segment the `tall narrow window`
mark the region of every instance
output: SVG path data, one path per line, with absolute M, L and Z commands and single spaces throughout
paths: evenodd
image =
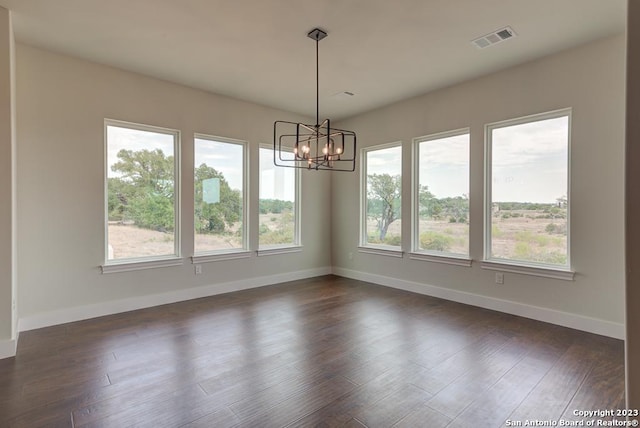
M 260 147 L 260 178 L 259 201 L 259 248 L 264 249 L 300 245 L 298 229 L 299 205 L 298 191 L 299 170 L 294 168 L 278 167 L 274 165 L 273 149 Z
M 178 131 L 148 126 L 112 121 L 105 121 L 106 159 L 106 207 L 108 220 L 106 225 L 107 243 L 106 263 L 131 259 L 154 259 L 178 256 L 178 195 L 177 158 L 179 138 Z
M 397 249 L 401 249 L 401 201 L 402 179 L 402 148 L 399 142 L 394 144 L 363 149 L 363 153 L 361 165 L 362 170 L 363 200 L 362 233 L 361 242 L 363 246 L 382 246 Z
M 569 173 L 570 109 L 487 125 L 487 166 L 486 259 L 564 268 L 569 268 Z
M 414 190 L 416 217 L 414 244 L 414 251 L 438 254 L 467 256 L 469 251 L 469 131 L 464 130 L 434 135 L 417 139 L 414 144 L 417 179 L 413 181 L 418 185 Z
M 246 146 L 245 142 L 201 135 L 197 135 L 194 141 L 194 186 L 195 190 L 194 209 L 195 216 L 194 221 L 195 230 L 194 249 L 196 254 L 242 250 L 247 248 L 246 240 L 245 197 L 245 181 Z

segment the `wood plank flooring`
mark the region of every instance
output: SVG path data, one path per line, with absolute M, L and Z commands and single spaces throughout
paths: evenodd
M 468 427 L 507 427 L 506 420 L 579 420 L 572 410 L 624 409 L 624 373 L 623 342 L 544 323 L 343 278 L 327 276 L 30 331 L 21 334 L 16 358 L 0 360 L 0 426 L 5 427 Z

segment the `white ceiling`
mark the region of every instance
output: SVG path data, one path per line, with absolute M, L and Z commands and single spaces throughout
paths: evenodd
M 16 39 L 20 42 L 221 94 L 311 116 L 315 116 L 315 42 L 305 36 L 314 27 L 323 28 L 330 35 L 320 43 L 320 114 L 335 119 L 344 118 L 415 95 L 427 92 L 604 37 L 625 32 L 627 0 L 242 0 L 0 0 L 0 5 L 12 11 Z M 482 50 L 472 46 L 471 40 L 506 26 L 513 28 L 517 37 Z M 355 97 L 346 98 L 333 95 L 345 91 L 354 92 Z

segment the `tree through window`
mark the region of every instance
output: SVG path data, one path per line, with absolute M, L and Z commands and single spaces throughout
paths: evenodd
M 399 144 L 394 145 L 377 148 L 368 148 L 363 151 L 362 168 L 364 178 L 363 183 L 364 205 L 362 245 L 401 247 L 401 216 L 402 164 L 402 150 Z
M 119 260 L 173 256 L 178 256 L 177 232 L 178 216 L 177 208 L 178 178 L 175 173 L 177 162 L 178 132 L 154 127 L 111 121 L 105 121 L 105 130 L 107 157 L 106 185 L 107 223 L 106 231 L 107 239 L 106 262 Z

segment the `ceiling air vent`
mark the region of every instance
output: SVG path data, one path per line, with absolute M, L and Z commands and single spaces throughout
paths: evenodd
M 510 27 L 506 27 L 483 36 L 476 39 L 471 42 L 475 46 L 480 49 L 482 49 L 509 39 L 515 37 L 516 33 Z

